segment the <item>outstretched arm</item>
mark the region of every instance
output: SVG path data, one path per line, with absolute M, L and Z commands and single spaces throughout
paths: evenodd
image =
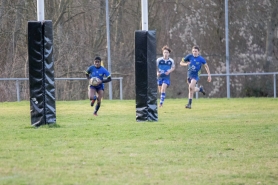
M 180 64 L 182 66 L 187 66 L 191 63 L 189 62 L 181 61 Z
M 210 67 L 206 64 L 204 64 L 204 66 L 207 72 L 208 76 L 208 80 L 206 81 L 211 82 L 211 76 L 209 68 Z
M 111 81 L 112 80 L 111 76 L 108 76 L 107 78 L 102 81 L 102 83 L 106 83 Z
M 89 81 L 90 77 L 90 76 L 88 72 L 86 70 L 85 73 L 86 77 Z
M 189 61 L 185 61 L 185 59 L 183 57 L 180 63 L 181 66 L 187 66 L 191 63 Z
M 175 67 L 172 67 L 171 69 L 164 73 L 167 75 L 168 75 L 175 70 Z

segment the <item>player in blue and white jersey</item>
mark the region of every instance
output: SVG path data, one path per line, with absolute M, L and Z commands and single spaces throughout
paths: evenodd
M 199 47 L 197 46 L 193 46 L 192 50 L 192 54 L 186 55 L 188 56 L 184 57 L 180 63 L 181 66 L 188 66 L 188 75 L 187 82 L 189 86 L 188 103 L 185 107 L 186 108 L 191 109 L 192 100 L 194 92 L 199 92 L 203 93 L 204 96 L 205 94 L 205 92 L 202 86 L 199 87 L 201 88 L 196 87 L 197 81 L 198 83 L 200 72 L 201 74 L 201 68 L 203 64 L 208 74 L 208 78 L 207 81 L 210 82 L 211 82 L 211 77 L 209 68 L 207 63 L 205 59 L 200 55 L 199 54 Z
M 169 58 L 170 52 L 171 54 L 171 50 L 166 44 L 162 49 L 163 57 L 158 58 L 156 62 L 157 62 L 157 81 L 158 87 L 160 94 L 160 103 L 159 107 L 162 107 L 166 96 L 166 90 L 169 85 L 170 87 L 170 73 L 174 71 L 175 69 L 175 64 L 173 59 L 171 58 Z
M 89 85 L 88 90 L 88 96 L 91 102 L 91 106 L 94 106 L 95 100 L 97 100 L 97 104 L 95 107 L 94 115 L 97 116 L 97 113 L 100 107 L 104 92 L 104 83 L 110 82 L 112 80 L 111 77 L 110 72 L 108 72 L 108 70 L 102 66 L 101 65 L 101 58 L 99 57 L 95 57 L 94 64 L 95 65 L 90 66 L 85 72 L 87 79 L 89 80 L 93 77 L 98 77 L 96 78 L 100 79 L 98 85 L 96 86 Z M 106 77 L 106 79 L 103 78 Z M 97 97 L 96 95 L 97 93 Z

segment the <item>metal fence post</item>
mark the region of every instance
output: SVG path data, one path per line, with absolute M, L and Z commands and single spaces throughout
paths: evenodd
M 273 86 L 274 90 L 274 98 L 276 98 L 276 74 L 272 75 L 274 76 L 273 82 L 274 84 L 274 88 Z
M 20 100 L 20 94 L 19 90 L 20 92 L 19 87 L 19 80 L 16 80 L 16 85 L 17 99 L 18 103 Z
M 119 78 L 120 82 L 120 100 L 124 99 L 123 98 L 122 87 L 122 79 L 124 78 L 121 77 Z

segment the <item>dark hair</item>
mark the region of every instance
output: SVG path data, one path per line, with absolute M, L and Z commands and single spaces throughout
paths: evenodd
M 168 50 L 169 52 L 170 53 L 171 53 L 171 49 L 166 45 L 162 47 L 162 53 L 164 50 Z
M 94 60 L 98 60 L 101 61 L 101 59 L 98 55 L 97 58 L 96 56 Z
M 198 46 L 193 46 L 192 49 L 197 49 L 199 51 L 200 50 Z

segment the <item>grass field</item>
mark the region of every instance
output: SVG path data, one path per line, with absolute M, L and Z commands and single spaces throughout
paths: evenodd
M 278 98 L 206 99 L 193 100 L 193 106 L 191 110 L 185 109 L 186 99 L 166 99 L 164 107 L 158 109 L 158 122 L 136 122 L 135 100 L 104 100 L 98 117 L 92 116 L 93 109 L 89 105 L 89 101 L 56 101 L 57 121 L 56 127 L 43 126 L 35 129 L 31 125 L 29 101 L 0 103 L 0 185 L 28 185 L 51 184 L 55 185 L 116 184 L 144 184 L 168 184 L 172 185 L 191 184 L 207 185 L 211 184 L 260 185 L 278 184 Z

